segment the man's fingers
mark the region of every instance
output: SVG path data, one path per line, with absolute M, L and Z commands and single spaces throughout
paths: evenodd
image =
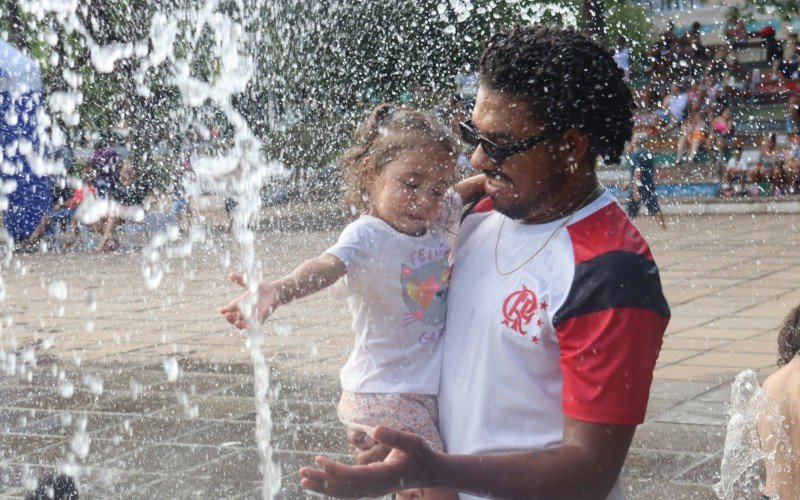
M 302 467 L 299 472 L 301 477 L 310 481 L 321 484 L 327 481 L 328 478 L 326 473 L 324 471 L 310 467 Z
M 406 451 L 415 450 L 419 444 L 421 439 L 418 435 L 411 433 L 399 431 L 385 426 L 378 426 L 373 433 L 374 439 L 381 444 L 391 448 L 395 448 Z
M 228 279 L 234 283 L 237 284 L 242 287 L 246 288 L 243 277 L 241 274 L 237 273 L 231 273 L 228 275 Z
M 347 438 L 349 443 L 354 447 L 363 450 L 367 450 L 376 444 L 374 441 L 369 435 L 362 431 L 358 430 L 351 429 L 347 431 Z
M 234 301 L 219 309 L 220 314 L 225 315 L 232 313 L 236 313 L 238 311 L 238 307 L 236 303 L 236 301 Z
M 365 450 L 354 448 L 354 456 L 358 464 L 366 464 L 383 461 L 386 457 L 391 452 L 391 448 L 380 444 L 374 444 L 373 446 Z

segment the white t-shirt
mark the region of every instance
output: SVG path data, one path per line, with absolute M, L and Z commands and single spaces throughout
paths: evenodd
M 359 393 L 399 393 L 438 394 L 441 360 L 441 338 L 443 331 L 450 274 L 450 242 L 457 229 L 462 205 L 459 195 L 450 192 L 441 219 L 422 236 L 416 237 L 399 232 L 382 220 L 366 214 L 346 227 L 335 245 L 326 251 L 340 259 L 346 264 L 347 275 L 334 286 L 345 290 L 355 332 L 355 347 L 340 374 L 342 389 Z
M 739 171 L 748 171 L 747 159 L 744 157 L 740 158 L 738 162 L 736 158 L 737 157 L 733 156 L 729 159 L 727 166 L 730 169 L 735 169 Z
M 646 243 L 610 194 L 606 193 L 574 214 L 568 225 L 559 229 L 564 219 L 545 224 L 522 224 L 506 218 L 498 243 L 498 233 L 505 218 L 483 202 L 463 221 L 454 251 L 453 274 L 448 300 L 448 317 L 444 337 L 442 374 L 439 397 L 440 432 L 448 454 L 507 454 L 551 448 L 562 444 L 564 414 L 585 421 L 609 424 L 631 425 L 643 422 L 657 355 L 669 317 L 669 309 L 662 292 L 658 272 Z M 477 498 L 462 494 L 461 499 Z M 617 487 L 611 497 L 620 494 Z M 537 256 L 525 263 L 539 249 Z

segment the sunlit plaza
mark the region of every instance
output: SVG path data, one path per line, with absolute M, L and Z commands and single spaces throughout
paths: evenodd
M 225 232 L 201 245 L 189 258 L 175 260 L 158 289 L 147 289 L 141 275 L 142 255 L 134 251 L 96 257 L 80 253 L 15 255 L 4 277 L 7 289 L 3 310 L 2 346 L 6 361 L 2 391 L 2 495 L 16 498 L 46 473 L 60 468 L 74 474 L 85 497 L 146 498 L 253 498 L 261 494 L 260 458 L 256 447 L 253 371 L 244 336 L 224 322 L 216 311 L 236 290 L 224 277 L 238 266 L 237 250 Z M 800 301 L 800 251 L 795 244 L 798 215 L 743 215 L 669 216 L 670 229 L 663 232 L 653 220 L 639 219 L 636 223 L 649 240 L 673 314 L 659 359 L 645 424 L 639 427 L 623 472 L 623 488 L 629 498 L 715 498 L 711 486 L 719 480 L 732 381 L 742 369 L 754 369 L 762 378 L 776 367 L 776 328 L 786 312 Z M 346 306 L 324 293 L 281 309 L 267 324 L 268 335 L 263 350 L 272 368 L 273 454 L 282 472 L 281 498 L 301 498 L 296 471 L 320 454 L 349 459 L 343 427 L 336 418 L 335 405 L 339 397 L 338 373 L 352 345 Z M 265 228 L 257 233 L 258 256 L 265 264 L 264 275 L 275 274 L 303 257 L 314 255 L 335 241 L 337 231 L 276 231 Z M 7 361 L 13 353 L 17 368 Z
M 80 1 L 0 0 L 0 497 L 31 500 L 93 498 L 265 498 L 360 497 L 398 492 L 397 499 L 556 498 L 800 498 L 800 125 L 800 13 L 794 0 L 705 0 L 406 0 Z M 358 451 L 358 430 L 389 446 Z

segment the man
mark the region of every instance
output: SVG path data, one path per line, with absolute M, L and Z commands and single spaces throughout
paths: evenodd
M 630 197 L 627 204 L 626 211 L 629 217 L 633 218 L 637 216 L 643 203 L 649 214 L 655 217 L 662 229 L 666 229 L 667 225 L 664 217 L 660 210 L 654 176 L 654 165 L 652 153 L 642 145 L 645 133 L 637 133 L 629 145 L 624 161 L 628 165 L 630 174 L 629 182 L 625 189 L 630 191 Z
M 644 420 L 652 374 L 670 314 L 648 246 L 615 201 L 599 183 L 593 167 L 598 156 L 617 162 L 631 133 L 633 101 L 622 74 L 609 53 L 576 31 L 536 26 L 506 29 L 488 40 L 479 64 L 479 90 L 471 123 L 463 123 L 464 139 L 477 144 L 471 165 L 487 174 L 486 198 L 464 220 L 455 248 L 454 273 L 449 293 L 439 405 L 441 434 L 448 454 L 432 452 L 421 437 L 379 426 L 374 432 L 375 447 L 354 435 L 350 440 L 365 449 L 358 458 L 361 463 L 388 447 L 393 449 L 381 462 L 350 467 L 319 456 L 316 468 L 301 468 L 302 487 L 338 497 L 373 496 L 416 486 L 436 486 L 461 492 L 460 498 L 619 498 L 618 478 L 637 425 Z

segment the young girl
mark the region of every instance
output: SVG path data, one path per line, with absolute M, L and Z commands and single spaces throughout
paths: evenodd
M 778 336 L 779 370 L 768 377 L 762 386 L 770 399 L 774 404 L 783 421 L 780 429 L 775 429 L 775 422 L 765 415 L 761 415 L 758 422 L 758 432 L 764 451 L 771 454 L 772 458 L 764 461 L 766 471 L 765 498 L 800 499 L 800 356 L 800 306 L 793 309 L 785 319 Z M 781 439 L 783 431 L 788 439 L 788 446 L 781 446 Z
M 381 424 L 422 435 L 436 450 L 443 450 L 437 429 L 438 412 L 436 398 L 440 376 L 441 344 L 450 274 L 449 262 L 450 242 L 459 221 L 463 202 L 473 201 L 482 194 L 483 176 L 471 177 L 451 189 L 461 148 L 449 128 L 426 113 L 382 104 L 377 106 L 355 136 L 355 143 L 339 161 L 347 189 L 346 210 L 361 215 L 344 229 L 337 243 L 320 256 L 307 261 L 285 277 L 259 287 L 257 306 L 258 321 L 264 321 L 278 306 L 306 296 L 339 282 L 336 287 L 346 294 L 356 335 L 355 348 L 340 375 L 343 392 L 338 408 L 339 419 L 348 427 L 361 430 Z M 245 328 L 245 316 L 239 305 L 246 294 L 219 310 L 237 328 Z M 455 498 L 454 493 L 426 490 L 425 498 Z M 243 286 L 242 276 L 232 273 L 229 279 Z

